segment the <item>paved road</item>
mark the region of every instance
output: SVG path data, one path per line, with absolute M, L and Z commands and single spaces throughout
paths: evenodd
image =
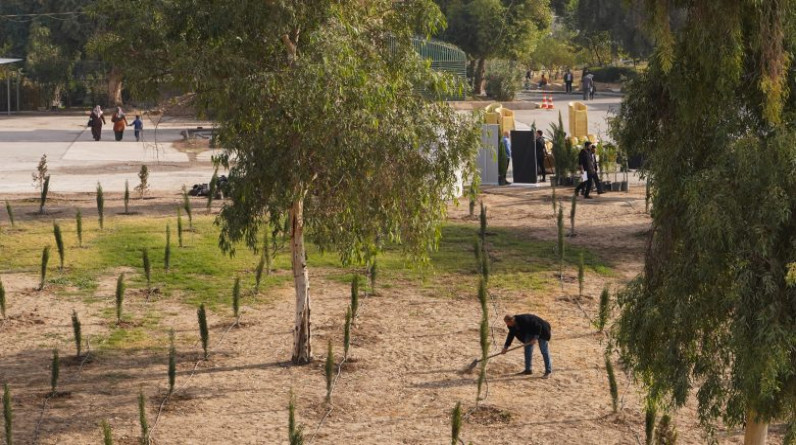
M 565 129 L 568 133 L 569 124 L 567 103 L 571 101 L 582 101 L 582 94 L 566 95 L 562 93 L 554 95 L 554 110 L 544 110 L 540 109 L 530 110 L 515 110 L 515 118 L 520 129 L 527 129 L 535 121 L 538 129 L 542 129 L 546 136 L 551 123 L 557 123 L 560 111 Z M 601 96 L 597 95 L 594 100 L 585 102 L 589 108 L 589 132 L 608 139 L 608 126 L 607 119 L 618 112 L 622 97 L 616 96 Z M 523 92 L 518 96 L 518 100 L 527 100 L 535 102 L 542 102 L 542 95 L 535 92 L 531 93 Z
M 173 142 L 182 140 L 181 131 L 199 126 L 209 127 L 208 123 L 179 119 L 164 119 L 154 130 L 154 123 L 145 118 L 145 137 L 143 142 L 136 142 L 132 129 L 125 130 L 124 141 L 116 142 L 110 125 L 104 126 L 102 141 L 94 141 L 86 124 L 89 116 L 79 113 L 56 113 L 49 114 L 0 116 L 0 193 L 36 193 L 31 176 L 43 154 L 47 155 L 49 170 L 51 174 L 50 190 L 54 193 L 65 192 L 93 192 L 98 181 L 107 192 L 122 192 L 126 179 L 133 185 L 138 183 L 137 173 L 143 163 L 150 168 L 150 181 L 153 190 L 179 190 L 183 184 L 189 186 L 199 182 L 208 182 L 213 170 L 210 160 L 215 151 L 204 151 L 196 154 L 178 150 Z
M 0 193 L 37 193 L 31 177 L 42 154 L 47 154 L 51 176 L 50 191 L 56 193 L 93 192 L 98 181 L 106 192 L 123 192 L 126 179 L 131 185 L 138 184 L 137 173 L 143 163 L 150 168 L 150 182 L 152 190 L 179 191 L 182 185 L 191 186 L 196 183 L 208 182 L 213 170 L 210 160 L 218 152 L 212 149 L 193 154 L 179 149 L 174 143 L 182 140 L 181 131 L 199 126 L 210 127 L 209 123 L 185 119 L 165 118 L 154 131 L 154 123 L 145 117 L 145 142 L 135 142 L 132 130 L 127 129 L 123 142 L 114 141 L 110 125 L 104 127 L 102 141 L 93 141 L 90 130 L 85 126 L 88 119 L 87 113 L 56 112 L 5 116 L 0 117 Z M 565 127 L 568 128 L 568 117 L 565 99 L 580 100 L 580 95 L 555 94 L 556 110 L 515 110 L 515 116 L 519 128 L 527 130 L 533 122 L 546 132 L 550 129 L 550 124 L 557 121 L 560 109 Z M 589 132 L 605 136 L 607 132 L 606 119 L 612 110 L 618 109 L 621 97 L 598 97 L 589 103 Z M 518 99 L 541 102 L 541 94 L 522 92 Z

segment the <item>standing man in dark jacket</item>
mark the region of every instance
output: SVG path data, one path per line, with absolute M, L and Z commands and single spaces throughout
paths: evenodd
M 591 189 L 591 182 L 597 180 L 596 167 L 591 151 L 591 142 L 587 141 L 584 144 L 584 148 L 579 152 L 578 159 L 579 167 L 581 172 L 586 172 L 587 176 L 586 180 L 581 182 L 578 186 L 575 191 L 576 194 L 585 187 L 584 198 L 589 199 L 593 198 L 589 196 Z
M 537 130 L 536 134 L 535 147 L 537 167 L 537 173 L 542 177 L 541 182 L 546 182 L 545 176 L 546 178 L 545 160 L 546 158 L 545 143 L 542 130 Z
M 567 69 L 567 71 L 564 75 L 563 79 L 565 83 L 566 91 L 567 94 L 572 93 L 572 86 L 574 77 L 571 71 L 572 70 Z
M 526 345 L 524 349 L 525 357 L 525 369 L 522 373 L 528 375 L 532 374 L 531 360 L 532 356 L 533 345 L 538 342 L 545 366 L 545 371 L 543 378 L 547 379 L 552 372 L 552 368 L 548 345 L 551 338 L 551 328 L 548 322 L 533 314 L 521 314 L 517 315 L 505 315 L 504 320 L 509 330 L 504 347 L 500 354 L 505 354 L 515 337 Z

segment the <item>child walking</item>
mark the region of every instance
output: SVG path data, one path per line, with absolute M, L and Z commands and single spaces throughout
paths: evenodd
M 143 123 L 140 115 L 136 115 L 136 117 L 134 121 L 133 122 L 135 138 L 138 143 L 142 137 L 143 127 Z

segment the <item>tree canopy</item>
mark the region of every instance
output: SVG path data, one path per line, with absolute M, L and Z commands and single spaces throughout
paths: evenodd
M 411 46 L 414 35 L 432 35 L 445 20 L 432 1 L 351 1 L 252 2 L 244 8 L 231 2 L 197 1 L 157 2 L 166 19 L 165 48 L 172 58 L 167 67 L 172 78 L 196 92 L 196 103 L 218 123 L 218 141 L 226 150 L 219 162 L 230 168 L 228 198 L 218 221 L 221 228 L 220 247 L 232 253 L 239 241 L 257 249 L 263 224 L 270 219 L 277 227 L 288 216 L 297 296 L 296 328 L 293 360 L 298 363 L 310 360 L 309 282 L 304 249 L 304 235 L 324 249 L 339 252 L 344 263 L 360 263 L 385 243 L 396 243 L 421 260 L 436 246 L 440 226 L 458 169 L 469 171 L 480 133 L 470 116 L 458 114 L 440 99 L 456 87 L 451 76 L 433 71 Z M 151 60 L 152 54 L 141 53 L 142 60 L 131 59 L 132 64 Z M 162 67 L 150 67 L 153 75 L 163 71 Z
M 701 421 L 709 430 L 717 418 L 735 426 L 746 422 L 747 430 L 780 419 L 790 422 L 790 441 L 796 436 L 796 289 L 785 280 L 796 259 L 796 152 L 792 124 L 796 107 L 787 86 L 794 84 L 794 71 L 789 68 L 794 48 L 794 1 L 703 1 L 675 2 L 686 18 L 680 27 L 669 26 L 670 11 L 659 9 L 660 3 L 650 0 L 647 5 L 652 31 L 658 45 L 649 69 L 630 85 L 613 133 L 626 151 L 637 151 L 646 157 L 645 172 L 653 183 L 653 221 L 643 273 L 627 287 L 618 300 L 621 313 L 616 326 L 618 345 L 626 362 L 647 386 L 651 399 L 681 407 L 695 389 Z

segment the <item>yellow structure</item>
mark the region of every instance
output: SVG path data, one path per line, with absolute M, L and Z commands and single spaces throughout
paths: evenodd
M 510 131 L 515 130 L 515 119 L 513 111 L 503 107 L 498 103 L 493 103 L 486 107 L 485 112 L 485 123 L 490 124 L 495 124 L 499 125 L 501 134 L 505 131 Z
M 580 102 L 569 102 L 568 106 L 569 112 L 569 136 L 580 138 L 584 138 L 591 135 L 588 134 L 588 106 Z

